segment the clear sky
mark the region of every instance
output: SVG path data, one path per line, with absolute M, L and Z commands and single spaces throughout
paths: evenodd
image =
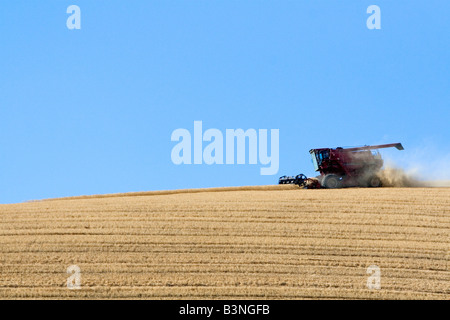
M 385 155 L 407 165 L 408 159 L 435 161 L 437 157 L 450 155 L 450 2 L 441 0 L 389 1 L 323 1 L 186 0 L 170 1 L 56 0 L 30 1 L 17 0 L 0 2 L 0 203 L 10 203 L 42 198 L 137 191 L 205 187 L 274 184 L 280 175 L 315 174 L 307 151 L 312 148 L 402 142 L 406 151 L 386 151 Z M 278 175 L 260 176 L 260 165 L 174 165 L 171 160 L 171 151 L 175 144 L 169 139 L 176 128 L 184 128 L 193 131 L 194 120 L 202 120 L 204 129 L 280 129 L 280 165 Z M 81 30 L 68 30 L 66 8 L 73 3 L 81 8 Z M 373 4 L 381 7 L 381 30 L 369 30 L 366 25 L 368 6 Z

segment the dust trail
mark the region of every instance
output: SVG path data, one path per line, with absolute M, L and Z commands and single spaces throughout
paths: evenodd
M 450 187 L 450 181 L 448 180 L 435 180 L 433 181 L 425 181 L 423 182 L 426 187 Z
M 450 187 L 450 151 L 441 148 L 431 141 L 425 141 L 420 145 L 412 149 L 406 148 L 407 152 L 397 154 L 393 152 L 392 156 L 395 158 L 388 158 L 384 157 L 385 161 L 385 165 L 379 175 L 385 186 L 410 187 Z
M 425 182 L 420 180 L 418 176 L 413 172 L 404 170 L 391 165 L 388 165 L 382 170 L 378 174 L 381 180 L 384 187 L 424 187 L 428 185 Z
M 384 187 L 450 187 L 450 180 L 442 180 L 436 179 L 431 175 L 420 175 L 417 173 L 422 171 L 417 168 L 413 170 L 406 170 L 395 166 L 391 164 L 384 167 L 378 174 L 381 180 Z

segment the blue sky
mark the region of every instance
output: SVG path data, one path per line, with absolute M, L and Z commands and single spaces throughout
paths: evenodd
M 311 148 L 402 142 L 406 151 L 386 151 L 386 155 L 406 165 L 409 156 L 432 145 L 427 155 L 438 150 L 448 156 L 450 148 L 449 112 L 450 88 L 450 2 L 446 1 L 200 1 L 81 1 L 17 1 L 1 1 L 0 9 L 0 204 L 43 198 L 136 191 L 205 187 L 274 184 L 281 175 L 302 173 L 315 175 L 308 152 Z M 204 129 L 280 129 L 280 169 L 275 176 L 260 176 L 260 165 L 173 165 L 170 156 L 175 143 L 170 141 L 171 133 L 178 128 L 193 130 L 194 120 L 202 120 Z M 66 8 L 73 3 L 81 8 L 81 30 L 68 30 Z M 381 30 L 368 30 L 366 8 L 373 3 L 381 8 Z

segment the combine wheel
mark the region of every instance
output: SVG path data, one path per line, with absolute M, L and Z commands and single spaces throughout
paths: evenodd
M 376 176 L 372 176 L 374 177 L 369 178 L 368 182 L 368 186 L 371 187 L 380 187 L 382 186 L 382 182 L 380 178 Z
M 294 184 L 299 185 L 299 186 L 303 184 L 307 179 L 307 178 L 304 174 L 300 174 L 296 176 L 294 180 Z
M 323 181 L 322 185 L 326 188 L 331 189 L 341 188 L 342 186 L 342 181 L 340 177 L 336 175 L 332 174 L 328 174 L 330 175 L 326 175 L 323 179 Z

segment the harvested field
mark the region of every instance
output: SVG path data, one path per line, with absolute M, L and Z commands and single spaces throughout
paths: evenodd
M 296 299 L 322 298 L 365 299 L 450 299 L 449 251 L 450 247 L 450 188 L 392 188 L 324 190 L 303 190 L 290 185 L 276 186 L 138 193 L 107 196 L 97 196 L 50 200 L 0 206 L 0 298 L 133 298 L 166 299 Z M 381 271 L 381 290 L 367 289 L 367 267 L 377 264 Z M 67 268 L 72 265 L 81 267 L 81 290 L 67 289 Z

